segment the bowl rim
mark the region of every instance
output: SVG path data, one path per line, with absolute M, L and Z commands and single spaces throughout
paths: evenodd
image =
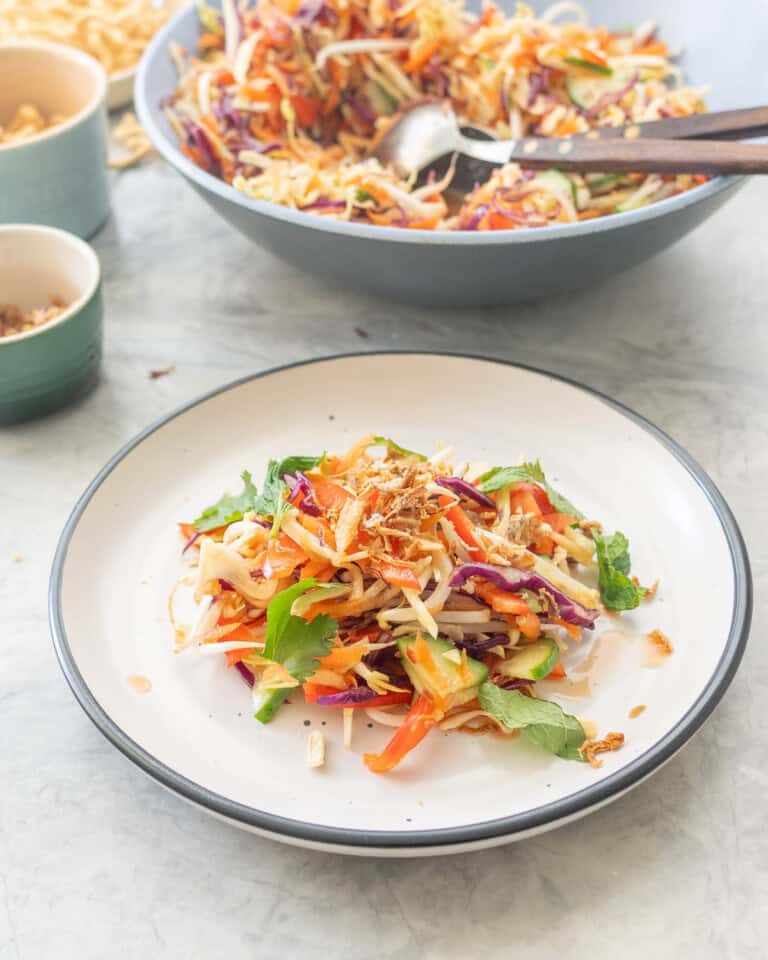
M 723 495 L 703 468 L 680 444 L 644 416 L 588 385 L 551 371 L 499 358 L 448 351 L 391 349 L 338 354 L 287 363 L 236 379 L 185 403 L 153 422 L 122 447 L 99 471 L 77 501 L 60 536 L 51 568 L 48 597 L 49 628 L 58 663 L 77 701 L 96 727 L 116 748 L 154 780 L 181 797 L 225 820 L 285 841 L 343 852 L 423 853 L 448 852 L 501 842 L 574 819 L 610 802 L 651 775 L 678 752 L 703 725 L 730 686 L 745 651 L 751 623 L 753 590 L 748 551 L 735 518 Z M 620 770 L 594 784 L 558 800 L 515 814 L 471 824 L 414 831 L 393 830 L 373 831 L 328 826 L 261 811 L 217 793 L 177 772 L 127 735 L 95 697 L 79 669 L 67 637 L 62 604 L 63 573 L 71 540 L 89 503 L 113 471 L 142 442 L 171 421 L 212 398 L 255 380 L 311 364 L 344 360 L 403 356 L 456 357 L 525 370 L 566 383 L 600 400 L 655 438 L 688 472 L 707 499 L 720 524 L 731 556 L 734 579 L 733 614 L 721 656 L 708 682 L 686 713 L 654 744 Z
M 63 245 L 69 245 L 85 258 L 90 270 L 91 275 L 85 290 L 55 318 L 30 330 L 7 336 L 0 337 L 0 349 L 46 333 L 64 323 L 83 309 L 90 301 L 98 289 L 101 279 L 101 266 L 96 253 L 88 243 L 70 232 L 58 228 L 41 225 L 15 223 L 17 224 L 0 224 L 0 238 L 9 233 L 47 235 Z
M 54 58 L 68 60 L 86 68 L 91 74 L 92 81 L 95 85 L 95 89 L 84 107 L 60 123 L 41 131 L 33 136 L 17 142 L 8 144 L 0 144 L 0 159 L 5 154 L 54 138 L 67 132 L 98 111 L 105 100 L 108 80 L 105 70 L 95 58 L 77 48 L 52 42 L 39 40 L 10 40 L 0 43 L 0 56 L 8 49 L 23 50 L 47 53 Z
M 154 36 L 146 48 L 140 61 L 134 87 L 134 103 L 139 121 L 159 154 L 203 192 L 212 193 L 231 204 L 289 225 L 305 227 L 321 233 L 416 245 L 491 246 L 544 242 L 605 232 L 644 222 L 685 209 L 738 184 L 744 178 L 737 176 L 719 176 L 680 194 L 634 210 L 574 223 L 549 225 L 540 229 L 524 229 L 500 231 L 487 231 L 403 229 L 328 219 L 313 213 L 298 211 L 266 201 L 255 200 L 194 164 L 165 134 L 156 122 L 149 87 L 149 70 L 159 58 L 168 55 L 169 45 L 180 23 L 188 16 L 196 16 L 196 7 L 183 5 Z

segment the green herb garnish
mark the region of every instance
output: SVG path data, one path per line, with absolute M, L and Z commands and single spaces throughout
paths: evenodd
M 194 522 L 195 528 L 202 533 L 241 520 L 245 512 L 254 509 L 254 505 L 258 492 L 249 471 L 244 470 L 241 475 L 244 485 L 244 489 L 239 495 L 235 496 L 225 493 L 216 504 L 205 509 L 202 513 Z
M 257 513 L 265 517 L 271 517 L 273 521 L 271 537 L 277 537 L 282 519 L 291 507 L 284 496 L 288 488 L 283 478 L 285 474 L 309 470 L 319 465 L 323 458 L 312 456 L 291 456 L 280 461 L 270 460 L 267 470 L 261 494 L 255 500 L 253 508 Z
M 592 536 L 595 543 L 599 575 L 599 587 L 602 600 L 606 608 L 619 611 L 637 608 L 646 590 L 635 583 L 629 576 L 631 565 L 628 540 L 620 531 L 607 538 L 592 528 Z
M 509 729 L 519 730 L 530 740 L 549 752 L 564 759 L 585 761 L 579 750 L 587 739 L 584 729 L 575 717 L 565 713 L 560 706 L 550 701 L 531 697 L 517 690 L 505 690 L 486 680 L 479 688 L 478 699 L 481 707 Z
M 530 482 L 539 484 L 546 492 L 552 505 L 558 513 L 567 514 L 583 520 L 585 516 L 566 498 L 550 486 L 539 461 L 535 462 L 530 462 L 508 467 L 495 467 L 488 471 L 480 477 L 478 487 L 484 493 L 490 493 L 504 488 L 516 482 Z
M 336 634 L 338 627 L 337 621 L 326 615 L 319 615 L 310 622 L 290 612 L 295 600 L 307 591 L 317 586 L 317 581 L 311 578 L 302 581 L 276 595 L 267 606 L 267 627 L 263 657 L 282 665 L 295 680 L 302 684 L 317 670 L 318 659 L 329 653 L 332 637 Z M 263 723 L 268 723 L 294 688 L 281 688 L 266 691 L 264 699 L 255 716 Z

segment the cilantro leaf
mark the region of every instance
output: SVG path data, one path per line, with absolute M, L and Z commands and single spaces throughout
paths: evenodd
M 251 474 L 245 469 L 241 475 L 244 485 L 243 491 L 237 497 L 226 492 L 215 505 L 206 508 L 194 522 L 195 528 L 202 533 L 234 522 L 242 519 L 244 513 L 253 509 L 258 494 L 257 487 L 253 484 Z
M 552 505 L 558 513 L 567 514 L 583 520 L 585 516 L 565 497 L 549 485 L 539 460 L 508 467 L 495 467 L 488 471 L 480 477 L 479 488 L 483 493 L 490 493 L 504 488 L 516 482 L 531 482 L 540 485 L 546 492 Z
M 283 478 L 285 474 L 309 470 L 317 466 L 321 461 L 323 457 L 307 456 L 291 456 L 279 461 L 270 459 L 268 466 L 261 494 L 255 500 L 253 509 L 263 517 L 273 517 L 272 537 L 276 537 L 283 517 L 290 507 L 284 495 L 288 488 Z
M 364 203 L 376 200 L 371 193 L 360 188 L 357 188 L 355 192 L 355 199 L 357 203 Z
M 509 729 L 519 729 L 530 740 L 546 750 L 564 759 L 583 761 L 584 757 L 579 753 L 579 749 L 587 739 L 584 729 L 575 717 L 565 713 L 558 705 L 550 701 L 534 698 L 515 690 L 505 690 L 486 680 L 479 688 L 478 699 L 482 708 L 495 717 Z
M 595 544 L 599 575 L 599 587 L 602 600 L 606 608 L 619 611 L 637 608 L 645 590 L 637 585 L 628 575 L 630 571 L 629 543 L 626 537 L 618 532 L 606 538 L 593 528 L 592 533 Z
M 376 445 L 386 446 L 389 453 L 398 455 L 404 457 L 415 457 L 421 461 L 426 461 L 427 457 L 419 453 L 407 449 L 403 447 L 390 438 L 379 436 L 375 436 L 372 441 Z
M 478 60 L 482 67 L 487 70 L 492 70 L 497 65 L 497 61 L 490 58 L 483 56 L 479 56 Z
M 290 612 L 295 600 L 307 591 L 317 586 L 317 580 L 308 578 L 277 594 L 270 602 L 267 609 L 267 626 L 263 656 L 283 666 L 293 678 L 302 683 L 316 671 L 318 659 L 329 652 L 332 637 L 336 634 L 338 627 L 337 621 L 326 615 L 319 615 L 310 622 Z M 264 699 L 255 715 L 264 724 L 271 720 L 279 707 L 291 692 L 291 688 L 278 688 L 266 692 Z

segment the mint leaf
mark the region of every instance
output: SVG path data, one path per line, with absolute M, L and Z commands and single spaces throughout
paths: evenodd
M 239 495 L 235 496 L 225 493 L 217 503 L 205 509 L 199 517 L 194 521 L 194 525 L 198 531 L 205 532 L 241 520 L 245 512 L 253 509 L 258 494 L 257 487 L 253 484 L 251 475 L 246 469 L 241 475 L 244 485 L 244 489 Z
M 518 482 L 533 482 L 541 484 L 546 479 L 538 461 L 534 463 L 525 463 L 509 467 L 495 467 L 485 473 L 479 478 L 478 487 L 483 493 L 489 493 L 497 491 Z
M 620 572 L 624 574 L 630 574 L 631 564 L 629 552 L 629 540 L 620 532 L 616 532 L 612 536 L 603 538 L 605 542 L 607 557 L 612 566 Z
M 376 445 L 386 446 L 389 453 L 398 455 L 404 457 L 415 457 L 421 461 L 426 461 L 427 457 L 419 453 L 407 449 L 398 444 L 393 439 L 380 436 L 375 436 L 372 441 Z
M 277 594 L 270 602 L 267 608 L 267 626 L 263 656 L 285 667 L 294 679 L 302 683 L 316 671 L 318 659 L 326 655 L 331 647 L 331 638 L 337 633 L 338 625 L 336 620 L 325 615 L 317 616 L 310 622 L 290 612 L 295 600 L 307 591 L 317 586 L 317 580 L 309 578 Z M 256 715 L 263 724 L 272 719 L 278 708 L 291 692 L 290 687 L 268 691 Z
M 573 516 L 579 519 L 584 519 L 584 515 L 565 497 L 549 485 L 539 460 L 535 462 L 530 462 L 510 467 L 495 467 L 488 471 L 480 477 L 479 488 L 483 493 L 490 493 L 504 488 L 514 483 L 521 482 L 531 482 L 540 485 L 546 492 L 556 512 Z
M 309 470 L 317 466 L 323 458 L 312 456 L 291 456 L 279 461 L 273 459 L 269 462 L 261 494 L 255 501 L 253 509 L 263 517 L 273 517 L 272 537 L 276 537 L 283 517 L 290 507 L 285 497 L 285 493 L 288 488 L 283 478 L 285 474 Z
M 478 699 L 482 709 L 488 712 L 509 729 L 519 729 L 530 740 L 546 750 L 564 759 L 585 761 L 579 750 L 587 739 L 584 729 L 576 718 L 566 713 L 556 703 L 531 697 L 516 690 L 505 690 L 486 680 L 479 688 Z
M 629 542 L 623 534 L 617 532 L 610 537 L 604 537 L 593 528 L 592 534 L 595 544 L 599 575 L 599 587 L 602 600 L 606 608 L 619 611 L 633 609 L 637 607 L 645 591 L 628 576 L 630 569 Z

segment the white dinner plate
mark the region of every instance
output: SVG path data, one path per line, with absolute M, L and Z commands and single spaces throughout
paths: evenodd
M 729 508 L 707 475 L 677 444 L 646 420 L 604 396 L 553 375 L 493 360 L 427 353 L 375 353 L 300 363 L 241 380 L 182 408 L 141 433 L 103 468 L 82 496 L 65 527 L 54 561 L 50 594 L 50 624 L 60 664 L 77 699 L 106 738 L 156 781 L 217 816 L 270 837 L 317 848 L 357 854 L 416 855 L 453 852 L 498 844 L 563 824 L 616 798 L 660 767 L 694 734 L 722 697 L 742 657 L 751 619 L 751 579 L 744 544 Z M 595 720 L 601 733 L 618 730 L 627 736 L 622 750 L 605 755 L 602 768 L 560 760 L 522 741 L 434 733 L 391 774 L 376 777 L 363 767 L 362 753 L 381 748 L 391 732 L 356 716 L 352 750 L 344 750 L 339 712 L 305 705 L 297 695 L 267 727 L 252 719 L 249 692 L 235 670 L 226 670 L 219 658 L 175 653 L 166 607 L 170 588 L 183 571 L 177 522 L 192 519 L 226 490 L 236 491 L 244 467 L 259 478 L 271 457 L 342 450 L 369 432 L 391 436 L 410 449 L 433 450 L 438 440 L 455 446 L 457 460 L 481 460 L 493 465 L 540 457 L 550 479 L 588 515 L 629 536 L 634 570 L 645 584 L 660 579 L 658 597 L 618 620 L 606 616 L 566 664 L 573 672 L 606 633 L 621 625 L 624 639 L 604 638 L 592 693 L 579 700 L 562 684 L 551 694 L 569 712 Z M 328 736 L 328 760 L 320 770 L 305 766 L 307 730 L 317 728 Z M 646 633 L 656 627 L 669 636 L 675 652 L 662 661 L 649 659 Z M 147 677 L 151 692 L 140 694 L 128 677 Z M 634 720 L 627 713 L 642 703 L 646 709 Z

